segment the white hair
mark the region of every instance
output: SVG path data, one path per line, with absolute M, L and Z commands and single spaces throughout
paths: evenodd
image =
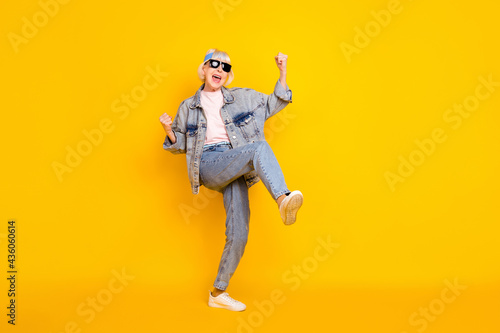
M 210 59 L 218 59 L 224 62 L 231 64 L 231 62 L 229 56 L 226 52 L 216 49 L 211 49 L 206 52 L 206 55 L 213 53 Z M 203 70 L 203 66 L 206 61 L 200 64 L 198 68 L 198 77 L 199 77 L 201 81 L 205 82 L 205 76 Z M 231 70 L 228 74 L 227 80 L 224 85 L 229 85 L 232 81 L 234 77 L 234 74 L 232 68 Z

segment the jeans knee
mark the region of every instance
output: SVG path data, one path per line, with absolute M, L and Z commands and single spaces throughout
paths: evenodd
M 255 149 L 256 152 L 260 154 L 264 152 L 269 151 L 271 148 L 267 141 L 258 141 L 254 143 L 256 148 Z
M 268 148 L 269 146 L 268 142 L 264 140 L 262 141 L 257 141 L 254 143 L 258 149 Z

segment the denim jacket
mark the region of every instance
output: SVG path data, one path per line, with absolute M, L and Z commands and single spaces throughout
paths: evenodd
M 223 96 L 223 105 L 220 112 L 232 147 L 236 148 L 253 142 L 265 140 L 264 133 L 264 122 L 270 117 L 277 113 L 292 101 L 292 92 L 289 88 L 285 90 L 278 79 L 272 94 L 268 95 L 246 88 L 221 88 Z M 172 125 L 172 130 L 176 137 L 176 143 L 172 144 L 167 135 L 163 144 L 164 149 L 175 154 L 185 153 L 186 157 L 188 174 L 193 194 L 198 194 L 200 185 L 199 176 L 199 169 L 206 133 L 207 123 L 203 108 L 200 103 L 200 93 L 205 86 L 204 82 L 194 95 L 181 103 Z M 244 175 L 248 188 L 260 180 L 255 170 Z

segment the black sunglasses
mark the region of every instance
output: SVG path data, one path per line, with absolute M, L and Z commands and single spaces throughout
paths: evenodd
M 231 67 L 232 67 L 230 64 L 213 59 L 208 60 L 208 61 L 211 68 L 218 68 L 222 63 L 222 70 L 228 73 L 231 71 Z

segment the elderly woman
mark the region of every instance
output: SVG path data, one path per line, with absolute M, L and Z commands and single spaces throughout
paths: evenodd
M 227 53 L 216 49 L 210 49 L 198 69 L 198 76 L 204 82 L 194 95 L 181 103 L 174 120 L 167 113 L 161 114 L 160 121 L 167 135 L 162 148 L 175 154 L 186 153 L 188 174 L 193 194 L 198 194 L 200 185 L 222 193 L 226 216 L 226 240 L 212 292 L 209 291 L 208 306 L 243 312 L 246 305 L 231 298 L 225 290 L 241 259 L 247 242 L 250 216 L 248 193 L 248 188 L 261 180 L 273 198 L 277 203 L 281 217 L 286 226 L 295 223 L 297 212 L 304 200 L 300 191 L 289 191 L 279 164 L 270 146 L 265 140 L 263 128 L 266 120 L 281 110 L 291 102 L 292 94 L 286 83 L 286 68 L 287 56 L 281 53 L 274 57 L 281 76 L 269 96 L 248 88 L 226 88 L 231 82 L 234 76 L 230 59 Z

